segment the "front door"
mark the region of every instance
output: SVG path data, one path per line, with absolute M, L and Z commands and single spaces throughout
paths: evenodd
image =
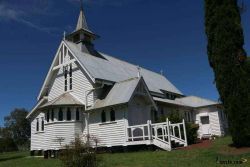
M 202 135 L 206 135 L 211 134 L 210 127 L 210 123 L 209 116 L 201 116 L 200 119 L 201 127 Z

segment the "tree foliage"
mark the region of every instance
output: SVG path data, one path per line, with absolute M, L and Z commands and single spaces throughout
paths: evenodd
M 241 23 L 241 17 L 238 5 L 236 0 L 205 0 L 205 24 L 208 43 L 207 49 L 210 65 L 213 69 L 215 76 L 215 80 L 218 91 L 220 95 L 220 99 L 222 102 L 229 121 L 229 126 L 233 141 L 236 146 L 250 146 L 250 91 L 250 65 L 243 47 L 244 43 L 243 29 Z
M 30 124 L 29 120 L 26 119 L 26 117 L 28 113 L 28 111 L 24 109 L 14 109 L 10 114 L 9 116 L 4 117 L 5 124 L 5 128 L 3 128 L 2 133 L 3 131 L 2 136 L 5 138 L 12 138 L 16 144 L 20 146 L 29 143 L 30 133 Z

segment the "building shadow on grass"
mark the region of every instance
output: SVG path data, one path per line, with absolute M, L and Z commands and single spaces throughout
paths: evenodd
M 24 155 L 20 155 L 18 156 L 14 156 L 10 157 L 0 158 L 0 162 L 11 160 L 13 160 L 22 158 L 26 157 Z

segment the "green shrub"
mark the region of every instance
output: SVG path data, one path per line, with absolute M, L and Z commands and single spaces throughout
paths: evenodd
M 69 167 L 93 167 L 97 166 L 96 154 L 95 151 L 88 147 L 89 146 L 85 143 L 83 143 L 79 137 L 76 137 L 74 141 L 69 145 L 66 145 L 64 150 L 61 151 L 59 157 L 59 158 L 62 162 L 64 166 Z
M 189 122 L 187 122 L 185 123 L 186 129 L 187 140 L 188 144 L 192 144 L 196 143 L 198 135 L 197 133 L 199 128 L 199 126 L 200 125 Z M 167 117 L 171 123 L 178 123 L 182 122 L 182 118 L 183 119 L 179 114 L 178 111 L 173 111 L 175 112 L 171 112 L 168 116 L 164 116 L 158 117 L 160 118 L 156 121 L 159 122 L 165 122 Z M 179 135 L 179 133 L 177 129 L 176 128 L 175 134 Z
M 166 122 L 166 118 L 168 118 L 171 123 L 178 123 L 182 122 L 182 119 L 178 113 L 178 111 L 172 111 L 171 113 L 166 116 L 167 115 L 163 115 L 159 117 L 158 118 L 156 121 L 158 123 L 162 122 Z
M 0 152 L 4 152 L 17 151 L 18 149 L 17 145 L 16 144 L 12 138 L 0 138 Z
M 186 127 L 187 141 L 189 145 L 192 144 L 196 143 L 198 134 L 197 134 L 199 127 L 199 125 L 198 124 L 190 123 L 186 123 L 185 125 Z

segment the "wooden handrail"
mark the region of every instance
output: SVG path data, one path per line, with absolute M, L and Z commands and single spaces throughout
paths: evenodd
M 183 118 L 183 121 L 180 123 L 172 123 L 167 119 L 166 118 L 166 122 L 152 124 L 150 120 L 145 124 L 140 125 L 126 126 L 127 131 L 126 136 L 127 142 L 139 141 L 153 140 L 157 140 L 163 143 L 169 145 L 166 147 L 170 147 L 170 151 L 171 149 L 171 138 L 183 144 L 185 145 L 183 146 L 187 146 L 187 139 L 186 135 L 185 122 Z M 134 134 L 134 131 L 138 129 L 141 129 L 140 134 Z M 178 134 L 178 138 L 177 135 L 175 133 L 176 131 Z M 183 130 L 181 130 L 181 125 L 183 128 Z M 159 134 L 158 132 L 159 130 Z

